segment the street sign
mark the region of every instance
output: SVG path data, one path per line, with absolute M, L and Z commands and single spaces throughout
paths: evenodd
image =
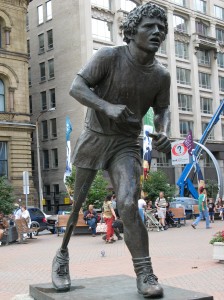
M 29 194 L 29 175 L 28 171 L 23 171 L 23 194 L 27 194 L 25 195 Z
M 172 165 L 184 164 L 188 164 L 189 162 L 189 157 L 188 148 L 182 143 L 185 141 L 177 141 L 172 143 L 171 144 L 172 148 L 171 153 L 172 161 Z

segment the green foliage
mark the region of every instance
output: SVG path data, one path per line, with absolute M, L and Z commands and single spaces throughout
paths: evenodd
M 102 171 L 98 171 L 96 176 L 94 180 L 88 193 L 87 198 L 84 204 L 84 209 L 88 208 L 88 204 L 93 204 L 95 209 L 96 208 L 101 208 L 105 197 L 108 193 L 108 188 L 107 190 L 108 183 L 103 176 L 103 172 Z M 74 166 L 72 168 L 72 174 L 66 178 L 66 184 L 69 195 L 73 195 L 74 191 L 75 180 L 76 170 Z
M 224 244 L 224 231 L 220 231 L 216 233 L 210 241 L 210 244 L 214 244 L 216 242 L 223 242 Z
M 155 201 L 158 196 L 160 191 L 163 191 L 166 198 L 173 197 L 175 193 L 176 188 L 174 185 L 170 185 L 169 182 L 168 175 L 167 177 L 166 173 L 161 170 L 157 170 L 159 171 L 150 171 L 150 172 L 147 179 L 143 181 L 142 190 L 146 193 L 150 199 L 150 200 Z
M 12 213 L 15 207 L 14 206 L 14 198 L 13 189 L 11 185 L 7 183 L 6 178 L 5 176 L 1 177 L 0 178 L 0 211 L 7 215 Z
M 205 180 L 205 185 L 207 192 L 207 194 L 208 198 L 212 198 L 216 199 L 218 192 L 218 186 L 217 181 L 208 179 Z

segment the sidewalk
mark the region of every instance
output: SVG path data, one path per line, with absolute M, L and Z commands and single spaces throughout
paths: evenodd
M 206 293 L 214 296 L 214 300 L 220 300 L 224 299 L 224 265 L 219 262 L 212 259 L 212 246 L 209 241 L 214 233 L 224 229 L 224 222 L 220 221 L 216 221 L 209 230 L 205 228 L 205 224 L 202 220 L 195 231 L 190 225 L 192 221 L 187 221 L 187 225 L 180 228 L 170 228 L 169 230 L 161 232 L 153 231 L 149 231 L 150 247 L 150 252 L 152 259 L 155 274 L 159 277 L 160 283 L 167 285 Z M 23 295 L 29 294 L 29 285 L 33 284 L 46 283 L 51 281 L 51 263 L 56 251 L 61 246 L 62 235 L 58 237 L 47 232 L 44 234 L 40 234 L 35 240 L 28 240 L 28 244 L 15 244 L 0 247 L 0 276 L 1 280 L 0 295 L 1 300 L 19 299 L 23 300 L 31 298 Z M 113 244 L 105 244 L 101 236 L 93 237 L 85 235 L 79 236 L 72 236 L 69 244 L 70 258 L 70 274 L 72 279 L 81 278 L 105 276 L 123 274 L 135 277 L 132 265 L 131 258 L 124 241 L 117 241 Z M 103 249 L 105 252 L 105 258 L 100 254 Z

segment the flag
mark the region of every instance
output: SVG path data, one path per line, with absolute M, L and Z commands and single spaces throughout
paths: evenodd
M 192 156 L 193 146 L 193 142 L 192 131 L 190 130 L 186 138 L 183 143 L 188 149 L 188 153 Z
M 143 131 L 143 161 L 144 179 L 148 178 L 147 177 L 148 171 L 150 170 L 151 160 L 152 143 L 152 139 L 153 138 L 149 137 L 149 133 L 153 133 L 154 129 L 154 113 L 152 108 L 150 108 L 144 117 L 143 122 L 144 122 Z
M 72 170 L 71 159 L 71 148 L 70 139 L 70 135 L 72 131 L 72 126 L 70 120 L 68 116 L 66 116 L 66 167 L 64 175 L 64 182 L 65 184 L 66 177 L 71 175 Z

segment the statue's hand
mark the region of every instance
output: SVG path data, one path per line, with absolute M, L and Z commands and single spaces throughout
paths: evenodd
M 125 105 L 117 104 L 113 104 L 107 103 L 103 110 L 106 115 L 110 118 L 116 121 L 117 122 L 127 122 L 128 117 L 132 116 L 134 113 L 130 111 L 128 107 Z
M 156 150 L 160 152 L 169 153 L 171 150 L 171 143 L 170 141 L 165 134 L 161 133 L 158 133 L 154 139 L 155 140 L 154 144 L 156 148 Z

